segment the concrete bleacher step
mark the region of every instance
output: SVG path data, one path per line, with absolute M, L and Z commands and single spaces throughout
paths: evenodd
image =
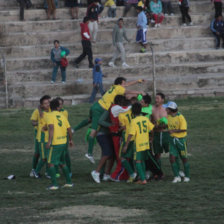
M 224 58 L 224 53 L 223 55 L 224 50 L 209 49 L 193 50 L 177 51 L 159 52 L 155 52 L 155 60 L 156 64 L 174 64 L 181 63 L 202 62 L 207 61 L 212 62 L 216 62 L 218 61 L 223 62 Z M 43 69 L 52 68 L 52 63 L 48 57 L 44 57 L 22 58 L 8 59 L 6 66 L 7 71 L 13 71 L 39 69 L 39 68 Z M 135 66 L 143 64 L 150 65 L 152 61 L 151 51 L 143 54 L 141 53 L 131 53 L 126 56 L 126 62 L 131 65 Z M 108 54 L 98 54 L 97 56 L 103 59 L 103 65 L 108 65 L 108 64 L 112 57 L 112 53 Z M 68 58 L 71 67 L 74 63 L 75 59 L 79 55 L 69 55 Z M 83 60 L 82 65 L 88 66 L 88 60 Z

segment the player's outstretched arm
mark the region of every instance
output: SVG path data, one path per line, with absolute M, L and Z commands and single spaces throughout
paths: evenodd
M 137 84 L 138 83 L 142 83 L 146 81 L 143 79 L 138 79 L 138 80 L 126 82 L 124 86 L 125 87 L 131 86 Z
M 125 153 L 126 153 L 127 149 L 133 135 L 131 135 L 129 134 L 126 142 L 123 148 L 122 147 L 122 152 Z

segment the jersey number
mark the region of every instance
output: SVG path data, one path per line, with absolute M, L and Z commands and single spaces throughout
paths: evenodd
M 115 88 L 113 85 L 108 91 L 109 94 L 111 94 Z
M 126 116 L 130 124 L 131 120 L 130 115 L 128 114 L 124 115 Z
M 146 121 L 141 121 L 143 122 L 137 122 L 137 126 L 138 124 L 140 135 L 142 132 L 142 130 L 145 134 L 147 132 L 147 128 Z
M 60 120 L 61 116 L 59 115 L 56 116 L 56 117 L 58 121 L 58 124 L 61 128 L 62 124 L 62 121 Z

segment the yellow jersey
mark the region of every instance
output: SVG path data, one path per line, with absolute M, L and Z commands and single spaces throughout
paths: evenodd
M 109 6 L 107 7 L 116 6 L 115 2 L 113 1 L 115 0 L 108 0 L 106 1 L 104 6 L 106 7 Z
M 37 132 L 37 136 L 36 138 L 38 142 L 41 142 L 41 133 L 44 126 L 47 126 L 46 119 L 46 117 L 49 112 L 47 112 L 43 111 L 43 115 L 41 118 L 38 110 L 38 121 Z M 45 135 L 45 142 L 49 141 L 48 140 L 48 129 L 47 131 L 43 131 Z
M 101 106 L 103 109 L 108 110 L 114 102 L 114 97 L 115 99 L 116 95 L 124 95 L 125 93 L 125 88 L 123 86 L 119 85 L 113 85 L 103 96 L 98 102 Z
M 168 129 L 171 130 L 187 130 L 187 123 L 183 115 L 178 112 L 176 116 L 172 117 L 174 116 L 168 115 Z M 175 133 L 169 134 L 172 136 L 170 137 L 183 138 L 187 136 L 187 131 L 179 133 Z
M 125 140 L 126 142 L 128 137 L 130 126 L 130 125 L 132 118 L 132 113 L 131 108 L 130 110 L 126 111 L 128 112 L 120 113 L 118 117 L 120 125 L 123 127 L 125 127 L 125 131 L 124 129 L 125 135 Z M 134 139 L 134 137 L 132 137 L 131 141 L 135 140 Z
M 54 112 L 48 113 L 47 118 L 47 125 L 53 125 L 54 127 L 54 132 L 52 141 L 52 145 L 59 145 L 66 144 L 67 142 L 67 129 L 70 128 L 70 125 L 67 119 L 61 112 L 57 111 L 52 111 Z
M 132 119 L 130 126 L 129 134 L 134 136 L 135 143 L 137 152 L 148 150 L 150 149 L 149 138 L 149 133 L 152 129 L 153 131 L 154 126 L 149 120 L 147 117 L 141 116 L 137 116 L 137 117 Z
M 39 111 L 38 109 L 35 109 L 32 114 L 30 118 L 31 121 L 38 121 Z M 35 127 L 33 128 L 37 130 L 37 126 L 33 126 Z
M 59 111 L 67 118 L 68 121 L 68 111 L 63 108 Z

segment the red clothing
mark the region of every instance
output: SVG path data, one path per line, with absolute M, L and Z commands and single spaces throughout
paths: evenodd
M 81 34 L 82 40 L 90 40 L 90 34 L 88 26 L 88 23 L 80 23 L 81 30 Z M 89 37 L 89 38 L 84 35 L 84 33 L 87 33 Z
M 112 126 L 109 127 L 111 133 L 118 133 L 119 129 L 119 122 L 118 117 L 114 117 L 114 116 L 111 112 L 110 110 L 110 121 L 111 119 Z M 110 109 L 114 106 L 117 104 L 112 104 Z

